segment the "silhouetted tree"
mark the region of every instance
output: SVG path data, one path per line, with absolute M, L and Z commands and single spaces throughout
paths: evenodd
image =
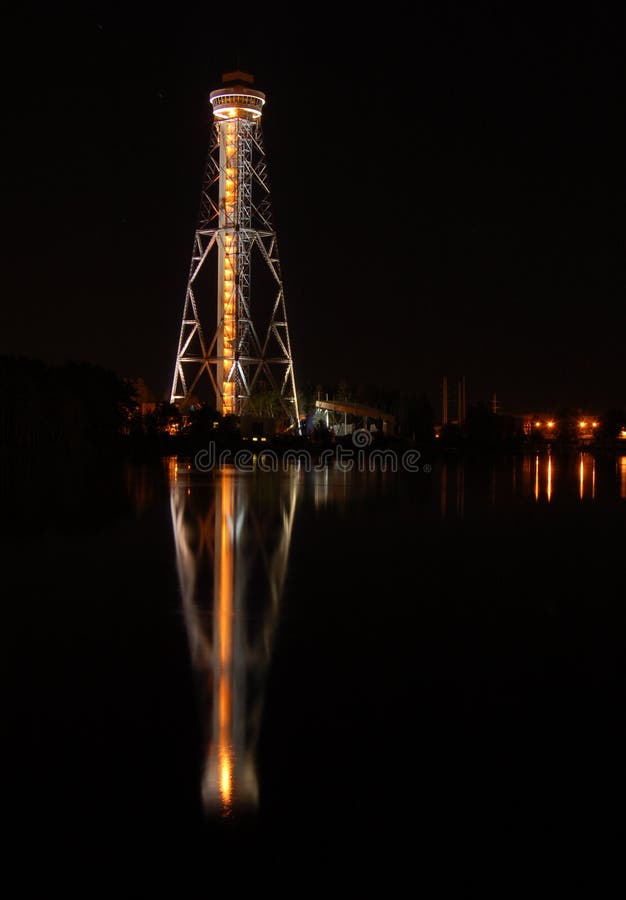
M 70 362 L 60 366 L 48 366 L 41 361 L 22 357 L 0 357 L 0 444 L 11 447 L 35 448 L 53 445 L 76 447 L 86 444 L 101 446 L 108 445 L 122 434 L 128 432 L 137 408 L 134 386 L 131 381 L 94 364 Z
M 147 434 L 159 434 L 170 433 L 172 428 L 180 429 L 182 426 L 182 417 L 180 409 L 174 404 L 167 401 L 160 401 L 155 404 L 154 411 L 144 416 L 144 428 Z M 194 412 L 189 415 L 193 416 Z

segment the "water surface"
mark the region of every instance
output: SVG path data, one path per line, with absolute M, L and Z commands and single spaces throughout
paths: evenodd
M 5 466 L 2 479 L 5 610 L 5 808 L 15 847 L 28 856 L 47 848 L 58 867 L 69 846 L 97 872 L 127 867 L 154 875 L 160 865 L 186 873 L 229 871 L 234 882 L 268 870 L 288 885 L 294 871 L 314 877 L 336 864 L 345 878 L 388 870 L 420 880 L 428 869 L 479 884 L 501 865 L 516 872 L 522 861 L 575 866 L 594 850 L 608 863 L 623 838 L 624 668 L 624 528 L 626 521 L 626 457 L 585 454 L 440 459 L 420 472 L 308 471 L 199 473 L 185 460 L 103 466 L 68 460 L 43 467 Z

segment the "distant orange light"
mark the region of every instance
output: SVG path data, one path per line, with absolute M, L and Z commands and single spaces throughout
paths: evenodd
M 554 421 L 551 420 L 547 422 L 547 427 L 551 429 L 553 428 L 555 424 Z
M 597 428 L 599 423 L 597 421 L 593 421 L 592 424 L 592 428 Z
M 582 420 L 578 423 L 580 428 L 585 428 L 587 425 L 586 421 L 584 420 Z
M 535 427 L 540 427 L 541 425 L 541 421 L 537 421 L 533 424 L 535 424 Z

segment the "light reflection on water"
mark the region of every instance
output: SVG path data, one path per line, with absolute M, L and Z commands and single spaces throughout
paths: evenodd
M 255 758 L 264 699 L 264 688 L 279 620 L 296 510 L 299 505 L 341 516 L 348 507 L 353 507 L 346 520 L 349 528 L 355 504 L 368 497 L 388 498 L 395 489 L 399 507 L 386 499 L 383 514 L 392 518 L 403 503 L 446 526 L 485 511 L 497 518 L 523 505 L 533 509 L 544 504 L 552 510 L 560 503 L 598 502 L 598 490 L 605 497 L 626 499 L 626 455 L 599 467 L 593 454 L 585 451 L 563 457 L 549 453 L 487 461 L 453 458 L 440 459 L 431 470 L 413 474 L 385 472 L 346 472 L 332 467 L 308 473 L 295 467 L 284 473 L 241 473 L 229 468 L 201 476 L 173 458 L 168 462 L 171 514 L 182 605 L 192 665 L 197 677 L 202 720 L 205 731 L 204 761 L 200 790 L 207 813 L 227 817 L 258 807 L 259 791 Z M 411 493 L 412 484 L 419 484 L 423 490 Z
M 620 499 L 626 499 L 626 455 L 624 456 L 620 456 L 617 461 L 617 467 L 619 483 L 620 495 Z
M 252 809 L 259 803 L 255 757 L 263 700 L 263 692 L 278 615 L 299 488 L 299 477 L 253 478 L 227 468 L 201 480 L 171 459 L 169 466 L 171 512 L 180 589 L 192 664 L 198 678 L 199 696 L 206 733 L 205 754 L 201 790 L 205 811 L 228 817 L 239 810 Z
M 4 800 L 18 832 L 58 841 L 59 860 L 81 835 L 109 851 L 111 834 L 133 854 L 153 840 L 166 858 L 179 834 L 185 851 L 179 873 L 195 857 L 204 877 L 226 846 L 234 849 L 226 875 L 246 865 L 246 852 L 261 839 L 268 854 L 250 872 L 278 872 L 288 854 L 304 847 L 299 877 L 317 862 L 318 836 L 328 836 L 328 860 L 344 855 L 347 838 L 357 832 L 358 866 L 378 858 L 393 868 L 400 854 L 412 862 L 429 835 L 444 835 L 445 862 L 474 839 L 480 865 L 499 837 L 526 850 L 528 837 L 546 822 L 546 852 L 552 853 L 554 828 L 586 836 L 603 822 L 612 834 L 623 780 L 623 543 L 626 525 L 626 456 L 585 451 L 513 457 L 437 456 L 429 473 L 338 472 L 199 475 L 172 459 L 167 483 L 157 461 L 104 466 L 74 459 L 35 467 L 33 459 L 5 460 L 0 468 L 6 610 L 4 737 L 12 776 Z M 213 819 L 208 830 L 199 813 L 202 798 Z M 239 809 L 259 810 L 239 829 Z M 460 821 L 457 840 L 447 840 L 452 820 Z M 389 856 L 378 845 L 387 833 Z
M 478 493 L 476 473 L 481 466 L 462 458 L 441 461 L 433 470 L 433 489 L 438 493 L 440 518 L 464 518 L 468 500 L 474 510 L 489 506 L 493 510 L 512 504 L 533 500 L 537 504 L 571 501 L 575 496 L 580 502 L 597 501 L 600 489 L 604 499 L 612 497 L 626 499 L 626 456 L 617 457 L 615 465 L 616 478 L 612 473 L 610 461 L 600 469 L 596 457 L 590 452 L 582 451 L 574 455 L 557 456 L 549 452 L 542 454 L 531 454 L 502 461 L 491 461 L 488 465 L 483 494 Z M 468 477 L 468 489 L 464 483 Z

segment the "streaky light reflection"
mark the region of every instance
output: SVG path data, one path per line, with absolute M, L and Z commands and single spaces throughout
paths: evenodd
M 546 455 L 535 454 L 533 461 L 533 483 L 532 492 L 536 503 L 539 501 L 543 494 L 549 504 L 552 500 L 555 492 L 555 476 L 557 468 L 555 459 L 549 450 Z M 523 470 L 527 467 L 527 461 L 524 459 Z M 525 492 L 530 488 L 522 486 L 522 490 Z
M 255 762 L 256 742 L 260 725 L 264 681 L 269 664 L 273 637 L 277 624 L 299 486 L 299 474 L 284 475 L 241 473 L 225 469 L 208 476 L 195 476 L 183 467 L 170 465 L 170 501 L 184 619 L 205 717 L 206 745 L 201 790 L 205 811 L 231 817 L 236 809 L 253 808 L 259 802 Z
M 584 493 L 584 455 L 582 452 L 580 455 L 579 470 L 579 493 L 580 499 L 583 499 Z
M 549 454 L 547 464 L 547 499 L 550 503 L 552 496 L 552 459 L 551 454 Z
M 626 499 L 626 456 L 620 456 L 618 460 L 618 464 L 620 496 L 621 499 Z
M 223 480 L 216 505 L 220 531 L 216 528 L 217 545 L 216 592 L 218 599 L 218 642 L 219 646 L 218 681 L 217 761 L 219 772 L 218 781 L 220 794 L 225 812 L 230 811 L 232 796 L 232 766 L 233 746 L 231 741 L 232 725 L 232 704 L 231 685 L 232 675 L 233 607 L 234 577 L 234 494 L 235 480 L 232 475 Z M 209 763 L 209 793 L 211 790 L 211 783 L 216 780 Z
M 449 466 L 447 462 L 442 463 L 440 478 L 440 513 L 441 519 L 445 519 L 449 512 L 448 507 L 455 503 L 452 513 L 459 520 L 463 519 L 465 508 L 465 485 L 464 481 L 465 473 L 463 461 L 457 460 L 453 466 Z
M 486 500 L 491 507 L 497 508 L 512 497 L 521 497 L 539 504 L 546 502 L 550 504 L 571 499 L 597 502 L 610 492 L 602 482 L 604 469 L 593 452 L 577 450 L 562 454 L 549 449 L 538 453 L 532 452 L 510 462 L 511 487 L 504 489 L 504 479 L 499 477 L 496 467 L 491 468 Z M 456 460 L 452 462 L 442 460 L 439 474 L 439 515 L 442 520 L 455 514 L 459 519 L 463 517 L 465 488 L 463 462 Z M 622 498 L 626 497 L 626 455 L 621 455 L 617 463 L 617 485 Z M 470 480 L 474 477 L 470 465 L 468 469 Z
M 535 501 L 538 501 L 539 497 L 539 455 L 537 454 L 535 458 L 535 476 L 534 493 Z
M 595 494 L 596 474 L 596 466 L 595 457 L 592 457 L 592 499 L 595 499 Z
M 596 489 L 595 457 L 585 452 L 581 452 L 579 459 L 579 497 L 582 501 L 586 493 L 591 495 L 591 499 L 595 499 Z M 590 492 L 587 486 L 590 485 Z

